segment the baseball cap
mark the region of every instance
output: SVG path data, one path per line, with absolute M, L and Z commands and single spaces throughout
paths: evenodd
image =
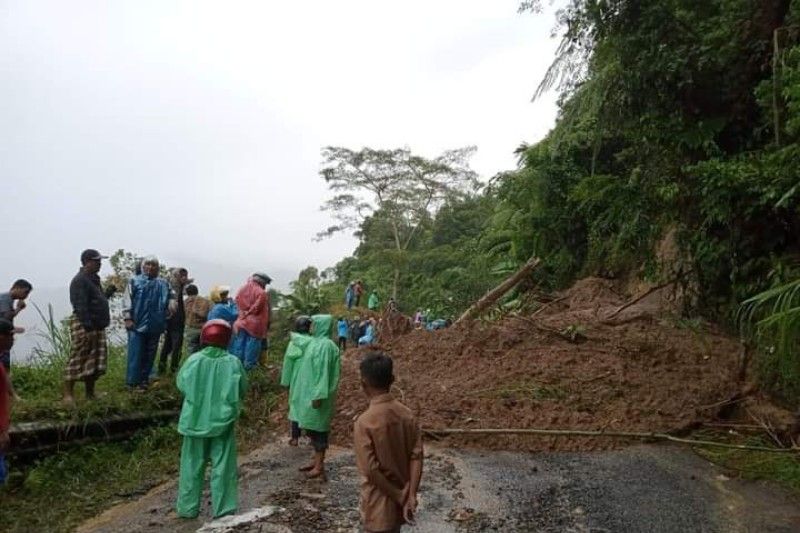
M 262 272 L 255 272 L 252 277 L 258 277 L 264 280 L 266 284 L 270 284 L 272 280 L 268 275 Z
M 94 260 L 107 259 L 108 256 L 101 255 L 97 250 L 93 249 L 85 249 L 81 254 L 81 262 L 84 263 L 90 260 Z

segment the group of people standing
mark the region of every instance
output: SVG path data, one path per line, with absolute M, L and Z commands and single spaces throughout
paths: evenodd
M 272 278 L 261 272 L 254 273 L 238 291 L 235 301 L 228 298 L 229 288 L 222 290 L 218 287 L 211 293 L 212 303 L 201 296 L 185 268 L 174 269 L 169 280 L 160 277 L 158 258 L 148 257 L 141 262 L 141 272 L 134 275 L 128 285 L 123 313 L 125 327 L 128 333 L 128 361 L 126 384 L 133 389 L 146 390 L 153 376 L 153 366 L 161 335 L 164 339 L 158 366 L 159 375 L 174 373 L 179 367 L 185 338 L 190 354 L 200 348 L 200 331 L 207 320 L 224 319 L 232 329 L 230 351 L 240 359 L 247 371 L 257 366 L 260 354 L 265 348 L 271 313 L 270 300 L 267 288 Z
M 214 517 L 230 514 L 238 510 L 238 481 L 235 427 L 248 385 L 247 369 L 255 367 L 266 342 L 270 319 L 269 276 L 255 272 L 231 300 L 229 286 L 214 287 L 208 300 L 201 296 L 185 268 L 174 269 L 168 279 L 161 277 L 158 258 L 146 257 L 125 287 L 123 319 L 128 334 L 126 383 L 134 390 L 145 390 L 150 382 L 157 349 L 163 335 L 163 346 L 158 366 L 159 375 L 177 372 L 176 383 L 184 398 L 177 431 L 183 436 L 176 510 L 179 516 L 193 518 L 199 514 L 206 465 L 211 462 L 211 497 Z M 422 470 L 422 443 L 418 424 L 411 411 L 394 399 L 389 392 L 394 379 L 392 358 L 380 352 L 368 353 L 360 363 L 361 384 L 370 407 L 355 420 L 354 437 L 356 465 L 361 474 L 361 515 L 366 532 L 397 531 L 403 523 L 412 522 Z M 301 468 L 307 478 L 326 480 L 325 459 L 341 373 L 341 349 L 332 341 L 334 318 L 325 314 L 298 318 L 284 357 L 280 384 L 288 389 L 289 445 L 297 446 L 304 431 L 314 451 L 310 463 Z M 64 401 L 74 403 L 74 382 L 84 381 L 87 398 L 94 398 L 96 380 L 105 373 L 107 364 L 107 329 L 111 323 L 109 300 L 116 289 L 103 289 L 99 275 L 104 256 L 89 248 L 80 254 L 81 267 L 70 283 L 70 299 L 74 312 L 68 319 L 73 346 L 64 373 Z M 8 293 L 0 294 L 0 415 L 0 484 L 6 479 L 4 452 L 8 445 L 9 414 L 13 391 L 8 373 L 8 360 L 15 334 L 22 330 L 13 326 L 13 318 L 23 310 L 32 285 L 19 279 Z M 375 320 L 358 321 L 358 335 L 365 326 L 364 336 L 374 336 Z M 340 319 L 337 333 L 350 332 L 350 324 Z M 181 365 L 184 338 L 189 349 L 189 358 Z
M 183 435 L 176 510 L 179 517 L 196 518 L 200 512 L 205 466 L 210 462 L 211 505 L 214 518 L 238 511 L 238 479 L 236 453 L 235 425 L 247 387 L 247 374 L 240 360 L 228 352 L 233 328 L 222 318 L 206 321 L 200 332 L 201 350 L 193 354 L 181 368 L 177 378 L 177 386 L 185 396 L 177 430 Z M 394 380 L 392 359 L 380 351 L 366 354 L 359 366 L 362 388 L 369 401 L 369 408 L 355 420 L 354 435 L 355 462 L 362 478 L 360 489 L 360 509 L 363 524 L 366 532 L 399 532 L 401 524 L 413 522 L 422 470 L 423 450 L 419 425 L 411 411 L 392 397 L 390 390 Z M 281 385 L 288 389 L 289 446 L 299 446 L 303 431 L 313 450 L 311 461 L 299 469 L 306 478 L 327 481 L 325 459 L 341 373 L 341 352 L 331 338 L 333 331 L 333 316 L 325 314 L 297 317 L 285 354 L 281 374 Z
M 365 291 L 363 283 L 360 279 L 349 283 L 345 290 L 345 304 L 348 310 L 350 310 L 354 307 L 360 307 L 361 299 Z M 381 304 L 377 290 L 372 290 L 367 301 L 367 306 L 370 311 L 378 312 Z
M 358 346 L 368 346 L 373 344 L 377 341 L 378 321 L 374 318 L 364 318 L 358 317 L 352 320 L 348 320 L 345 316 L 340 316 L 337 323 L 338 347 L 343 350 L 346 349 L 348 340 Z

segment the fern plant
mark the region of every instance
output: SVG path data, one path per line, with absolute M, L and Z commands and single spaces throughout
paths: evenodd
M 739 312 L 739 319 L 744 333 L 757 341 L 761 354 L 759 368 L 761 375 L 770 385 L 790 399 L 800 399 L 800 278 L 793 281 L 780 285 L 760 293 L 743 302 Z

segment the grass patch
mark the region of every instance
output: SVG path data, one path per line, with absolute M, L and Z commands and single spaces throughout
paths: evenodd
M 123 443 L 104 443 L 85 446 L 47 457 L 25 471 L 13 470 L 7 486 L 1 490 L 0 522 L 7 533 L 40 532 L 70 532 L 85 519 L 94 515 L 106 508 L 133 496 L 139 495 L 156 485 L 174 476 L 177 470 L 181 440 L 173 425 L 141 431 L 135 438 Z
M 12 364 L 12 379 L 16 392 L 22 398 L 13 405 L 12 422 L 47 420 L 83 420 L 91 418 L 102 418 L 110 415 L 180 408 L 181 400 L 172 376 L 166 377 L 145 394 L 130 394 L 125 385 L 126 363 L 126 348 L 122 346 L 109 346 L 106 374 L 96 382 L 97 400 L 89 402 L 84 399 L 83 383 L 77 383 L 75 387 L 77 404 L 73 407 L 66 407 L 61 404 L 64 369 L 70 353 L 71 343 L 67 323 L 54 320 L 51 307 L 45 313 L 37 307 L 42 323 L 42 331 L 37 334 L 38 346 L 34 349 L 31 360 L 25 365 Z
M 731 449 L 697 447 L 696 452 L 702 457 L 729 470 L 741 479 L 752 480 L 762 480 L 776 482 L 794 492 L 800 495 L 800 457 L 795 454 L 785 454 Z M 736 440 L 736 444 L 741 444 L 757 446 L 775 446 L 774 442 L 762 437 L 753 436 Z M 706 434 L 694 436 L 702 439 L 729 441 L 731 435 L 722 436 L 716 432 L 713 436 Z
M 124 347 L 109 347 L 107 373 L 96 382 L 97 399 L 93 401 L 85 401 L 83 383 L 77 383 L 75 387 L 76 405 L 72 407 L 65 407 L 61 402 L 63 387 L 63 372 L 65 359 L 37 360 L 27 366 L 14 365 L 12 369 L 12 380 L 21 400 L 14 403 L 12 417 L 13 423 L 38 420 L 83 420 L 91 418 L 102 418 L 110 415 L 180 408 L 181 400 L 172 376 L 166 377 L 158 382 L 145 394 L 133 394 L 126 389 L 125 382 L 126 359 Z

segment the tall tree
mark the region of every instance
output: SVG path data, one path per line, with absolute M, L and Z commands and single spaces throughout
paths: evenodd
M 462 196 L 478 188 L 477 174 L 469 167 L 469 160 L 475 151 L 475 146 L 446 151 L 432 160 L 414 154 L 408 149 L 378 150 L 367 147 L 357 151 L 342 147 L 327 147 L 322 151 L 323 167 L 320 173 L 334 194 L 321 208 L 332 213 L 337 222 L 318 234 L 318 238 L 324 238 L 348 229 L 359 229 L 367 218 L 385 223 L 392 237 L 392 253 L 387 253 L 387 258 L 394 268 L 392 296 L 397 298 L 398 285 L 406 253 L 420 227 L 447 199 Z

